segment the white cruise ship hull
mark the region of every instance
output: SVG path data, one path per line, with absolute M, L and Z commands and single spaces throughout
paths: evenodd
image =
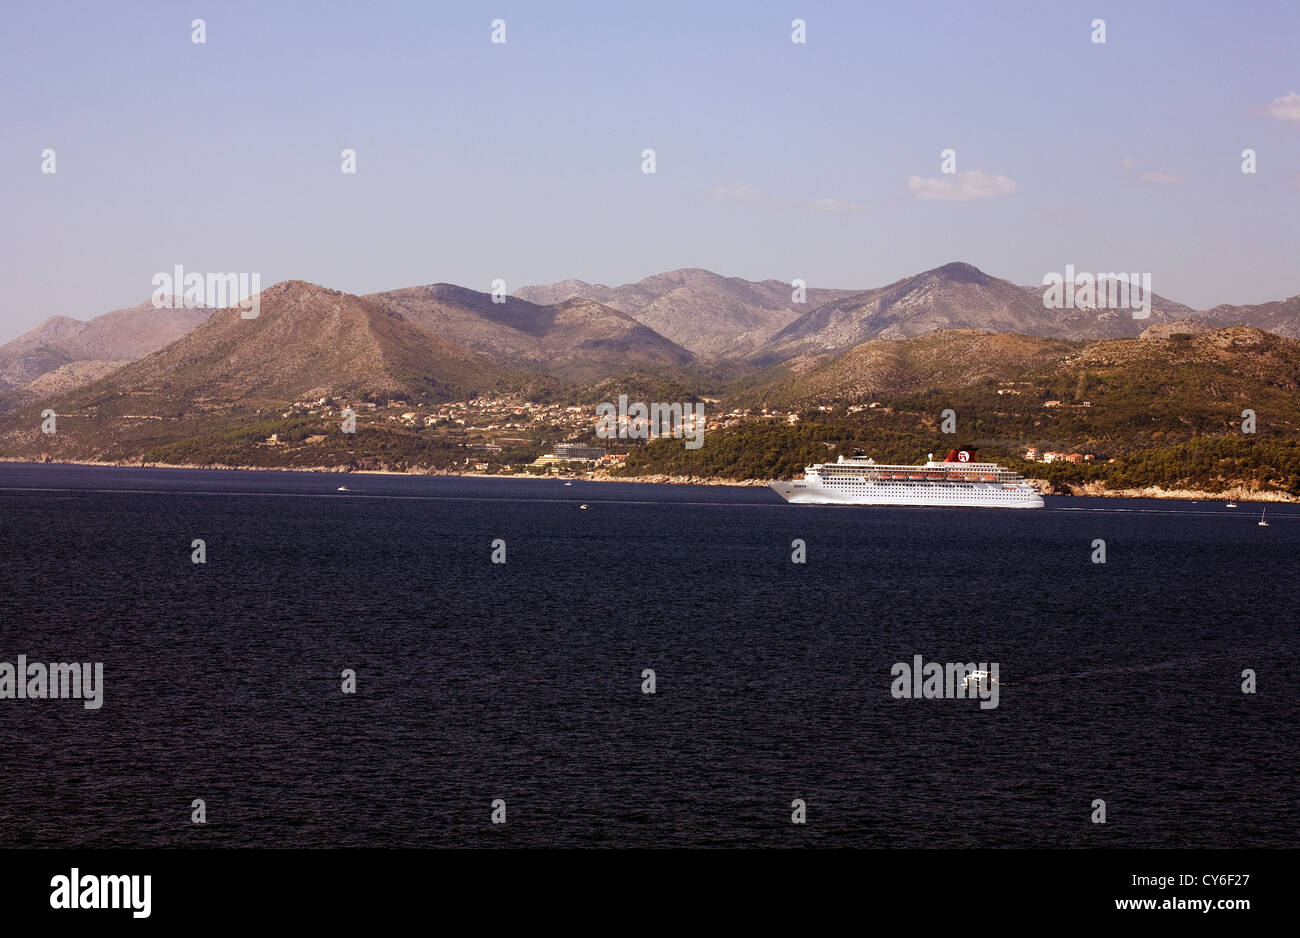
M 866 482 L 855 485 L 850 492 L 838 485 L 814 481 L 797 480 L 788 482 L 781 481 L 770 483 L 772 489 L 792 504 L 823 504 L 952 507 L 1017 508 L 1031 509 L 1044 507 L 1043 499 L 1031 486 L 1006 488 L 999 484 L 986 483 Z

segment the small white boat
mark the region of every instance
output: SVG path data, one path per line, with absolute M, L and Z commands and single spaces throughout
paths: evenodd
M 572 482 L 565 482 L 564 485 L 567 486 L 572 486 Z
M 1233 503 L 1230 502 L 1225 504 L 1225 508 L 1233 509 L 1237 508 L 1237 504 Z
M 339 491 L 344 492 L 349 491 L 346 486 L 341 486 L 336 490 Z
M 963 681 L 962 688 L 964 691 L 969 689 L 969 685 L 973 679 L 977 688 L 983 687 L 988 688 L 992 684 L 999 683 L 996 679 L 992 677 L 989 671 L 974 670 L 968 673 Z
M 1265 518 L 1266 506 L 1261 513 L 1261 518 L 1258 523 L 1259 526 L 1269 526 L 1269 524 Z
M 588 505 L 586 504 L 580 504 L 580 509 L 584 510 L 588 509 Z

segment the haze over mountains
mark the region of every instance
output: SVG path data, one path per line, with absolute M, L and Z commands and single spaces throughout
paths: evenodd
M 260 319 L 244 320 L 233 310 L 155 309 L 147 302 L 84 322 L 56 316 L 0 348 L 0 409 L 55 398 L 86 388 L 105 401 L 114 396 L 199 404 L 331 394 L 418 394 L 433 399 L 498 390 L 579 386 L 630 373 L 679 377 L 722 362 L 733 379 L 782 368 L 771 380 L 786 381 L 822 368 L 841 375 L 889 359 L 888 341 L 957 329 L 1079 341 L 1135 337 L 1152 326 L 1192 331 L 1247 324 L 1288 337 L 1300 337 L 1300 296 L 1253 306 L 1220 306 L 1201 312 L 1155 295 L 1150 318 L 1134 319 L 1129 310 L 1044 308 L 1042 286 L 1021 286 L 991 276 L 966 263 L 952 263 L 879 287 L 859 291 L 807 287 L 804 304 L 794 303 L 789 282 L 731 279 L 698 269 L 671 271 L 615 288 L 576 280 L 522 287 L 499 304 L 489 294 L 449 284 L 410 287 L 359 297 L 294 280 L 264 290 Z M 979 373 L 982 343 L 962 367 Z M 889 370 L 866 369 L 876 377 L 860 387 L 877 387 Z

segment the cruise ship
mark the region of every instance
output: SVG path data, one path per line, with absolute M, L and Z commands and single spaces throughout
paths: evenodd
M 1021 475 L 991 463 L 976 461 L 976 449 L 968 447 L 952 450 L 942 462 L 936 462 L 932 453 L 924 465 L 918 466 L 880 464 L 871 459 L 839 457 L 837 462 L 807 466 L 802 480 L 772 482 L 771 487 L 790 503 L 1009 508 L 1043 508 L 1043 498 Z

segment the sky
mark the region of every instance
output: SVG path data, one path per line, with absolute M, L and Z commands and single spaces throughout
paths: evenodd
M 443 281 L 483 290 L 576 278 L 615 286 L 678 267 L 703 267 L 728 276 L 866 289 L 958 259 L 1017 283 L 1040 283 L 1048 272 L 1150 272 L 1155 293 L 1197 308 L 1280 299 L 1300 293 L 1300 9 L 1295 0 L 1229 2 L 706 2 L 216 2 L 42 3 L 5 5 L 0 40 L 0 191 L 0 342 L 57 313 L 83 319 L 149 299 L 158 272 L 257 272 L 262 286 L 295 278 L 358 294 Z M 1256 173 L 1242 173 L 1244 149 L 1255 150 Z M 355 151 L 355 173 L 342 172 L 344 149 Z M 505 20 L 505 43 L 491 41 L 496 19 Z M 805 22 L 805 42 L 792 42 L 794 19 Z M 205 42 L 194 43 L 193 19 L 204 19 Z M 654 173 L 643 172 L 645 149 L 654 149 Z

